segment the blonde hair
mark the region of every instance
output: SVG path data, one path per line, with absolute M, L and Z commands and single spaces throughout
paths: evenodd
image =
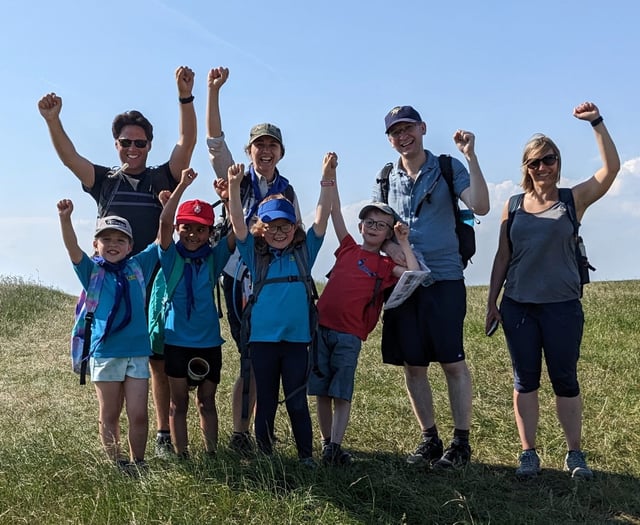
M 560 181 L 561 161 L 561 157 L 559 149 L 552 139 L 543 134 L 539 133 L 532 136 L 526 144 L 523 151 L 521 168 L 522 174 L 521 185 L 525 192 L 530 192 L 533 188 L 533 184 L 528 172 L 527 164 L 531 159 L 541 157 L 543 153 L 550 149 L 557 155 L 557 160 L 558 171 L 556 183 Z

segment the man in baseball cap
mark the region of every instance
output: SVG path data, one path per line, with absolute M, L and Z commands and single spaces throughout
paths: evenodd
M 385 132 L 389 133 L 390 128 L 396 124 L 402 122 L 417 123 L 423 121 L 420 115 L 412 106 L 396 106 L 389 111 L 385 117 Z

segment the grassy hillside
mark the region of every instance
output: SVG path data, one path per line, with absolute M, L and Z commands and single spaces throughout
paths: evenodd
M 68 341 L 75 298 L 9 277 L 0 282 L 0 524 L 188 524 L 205 523 L 254 524 L 307 523 L 327 524 L 520 523 L 640 523 L 640 376 L 639 370 L 640 281 L 593 283 L 586 288 L 584 304 L 587 321 L 579 373 L 585 402 L 584 445 L 596 474 L 592 482 L 574 482 L 561 470 L 565 447 L 555 415 L 550 385 L 545 376 L 541 393 L 541 416 L 538 442 L 544 470 L 538 480 L 518 483 L 513 476 L 519 447 L 511 406 L 512 384 L 509 360 L 501 331 L 489 339 L 482 334 L 486 287 L 471 287 L 465 337 L 467 355 L 474 382 L 473 464 L 464 471 L 437 473 L 406 465 L 404 456 L 416 446 L 420 433 L 406 397 L 401 370 L 380 364 L 378 329 L 364 346 L 359 367 L 351 422 L 344 444 L 357 458 L 352 468 L 308 470 L 298 465 L 284 409 L 279 410 L 276 431 L 279 441 L 274 459 L 241 460 L 225 448 L 230 431 L 230 389 L 237 370 L 238 354 L 230 343 L 223 350 L 223 379 L 217 395 L 222 435 L 216 460 L 204 459 L 194 406 L 190 412 L 191 463 L 164 462 L 152 457 L 153 423 L 149 443 L 150 472 L 140 480 L 125 478 L 103 459 L 97 435 L 97 404 L 92 386 L 80 387 L 69 366 Z M 437 365 L 430 368 L 440 432 L 448 440 L 451 423 L 443 374 Z

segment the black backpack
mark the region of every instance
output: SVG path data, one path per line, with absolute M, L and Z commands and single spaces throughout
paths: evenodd
M 455 228 L 459 244 L 459 252 L 462 258 L 463 268 L 466 268 L 468 263 L 476 252 L 475 231 L 472 225 L 468 224 L 462 219 L 457 196 L 454 189 L 453 182 L 453 174 L 452 161 L 450 155 L 442 154 L 438 158 L 441 174 L 447 183 L 449 190 L 454 214 L 456 221 L 456 226 Z M 380 185 L 381 202 L 388 203 L 388 199 L 389 183 L 388 178 L 393 167 L 393 163 L 387 163 L 380 172 L 376 182 Z M 416 208 L 416 216 L 418 215 L 422 206 L 421 201 Z M 425 198 L 429 203 L 432 193 L 428 193 Z
M 589 263 L 587 256 L 583 240 L 579 233 L 580 222 L 577 219 L 574 200 L 571 188 L 559 188 L 559 200 L 565 204 L 568 215 L 573 225 L 574 230 L 575 248 L 575 255 L 578 267 L 580 278 L 580 295 L 582 298 L 583 289 L 583 285 L 590 282 L 589 270 L 593 271 L 597 270 Z M 508 207 L 508 216 L 506 228 L 506 232 L 510 250 L 513 251 L 510 236 L 510 232 L 516 211 L 521 206 L 524 196 L 524 192 L 510 197 Z

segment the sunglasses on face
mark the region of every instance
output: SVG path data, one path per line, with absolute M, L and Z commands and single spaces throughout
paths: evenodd
M 379 231 L 386 231 L 387 228 L 391 229 L 393 227 L 385 221 L 376 221 L 372 219 L 365 219 L 362 223 L 365 227 Z
M 279 231 L 284 234 L 290 233 L 294 229 L 294 224 L 289 223 L 278 226 L 269 224 L 265 224 L 265 232 L 275 235 Z
M 539 168 L 541 162 L 546 166 L 552 166 L 556 163 L 558 159 L 558 155 L 554 154 L 550 154 L 541 158 L 531 159 L 528 161 L 526 163 L 527 168 L 534 170 Z
M 133 143 L 137 148 L 144 148 L 147 146 L 148 142 L 147 140 L 139 139 L 131 140 L 133 139 L 118 138 L 120 139 L 117 139 L 121 147 L 126 148 L 130 147 Z

